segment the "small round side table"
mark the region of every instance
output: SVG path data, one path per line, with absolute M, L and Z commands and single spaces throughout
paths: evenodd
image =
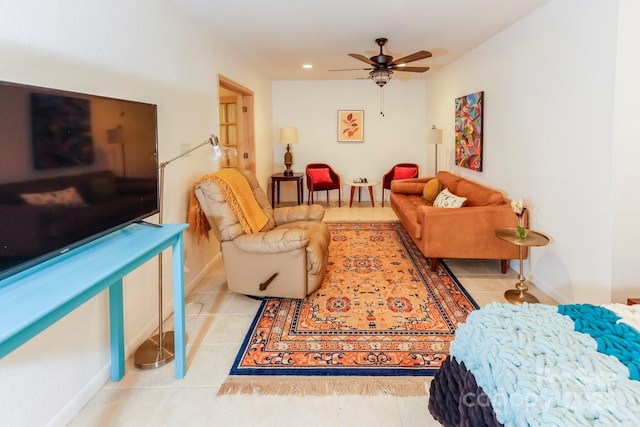
M 516 233 L 516 227 L 500 228 L 495 230 L 495 234 L 498 238 L 519 246 L 519 272 L 518 281 L 515 285 L 516 289 L 507 290 L 504 295 L 506 300 L 514 304 L 522 304 L 523 302 L 532 303 L 539 303 L 538 299 L 534 296 L 527 292 L 528 288 L 526 284 L 526 279 L 523 274 L 523 255 L 525 247 L 540 246 L 546 246 L 549 242 L 549 238 L 543 234 L 529 229 L 525 238 L 519 238 Z
M 363 187 L 367 187 L 369 192 L 372 207 L 375 207 L 373 191 L 373 187 L 379 184 L 379 182 L 375 181 L 360 182 L 358 181 L 353 180 L 346 182 L 351 186 L 350 197 L 350 202 L 349 206 L 352 207 L 352 205 L 356 188 L 358 189 L 358 201 L 361 202 L 361 190 Z

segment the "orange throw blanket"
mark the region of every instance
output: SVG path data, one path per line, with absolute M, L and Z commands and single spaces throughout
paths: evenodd
M 238 170 L 231 168 L 225 168 L 213 173 L 201 176 L 194 184 L 191 190 L 188 220 L 190 230 L 196 232 L 197 242 L 203 235 L 209 238 L 208 233 L 211 228 L 205 214 L 202 210 L 195 194 L 195 190 L 198 184 L 206 180 L 210 180 L 219 186 L 226 200 L 236 215 L 244 232 L 247 233 L 254 233 L 260 231 L 268 222 L 268 218 L 256 200 L 247 180 Z

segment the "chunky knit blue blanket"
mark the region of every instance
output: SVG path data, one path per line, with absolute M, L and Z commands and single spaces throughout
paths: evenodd
M 613 426 L 640 426 L 640 334 L 636 329 L 618 321 L 619 317 L 607 308 L 585 304 L 553 306 L 526 303 L 521 306 L 494 303 L 470 314 L 465 324 L 460 325 L 450 349 L 450 358 L 471 372 L 481 392 L 486 393 L 485 407 L 492 407 L 497 421 L 507 426 L 579 426 L 590 425 Z M 482 405 L 482 402 L 469 400 L 467 395 L 467 402 L 461 401 L 459 405 Z

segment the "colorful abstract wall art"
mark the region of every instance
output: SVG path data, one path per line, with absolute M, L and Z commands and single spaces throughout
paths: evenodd
M 484 103 L 483 98 L 484 92 L 480 91 L 455 99 L 455 165 L 477 171 L 482 171 L 483 134 L 482 132 Z

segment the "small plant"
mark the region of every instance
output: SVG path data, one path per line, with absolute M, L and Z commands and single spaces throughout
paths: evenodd
M 511 203 L 512 210 L 513 210 L 517 217 L 517 223 L 516 234 L 518 238 L 522 239 L 526 238 L 528 230 L 526 229 L 525 224 L 524 216 L 526 211 L 526 208 L 523 203 L 522 199 L 517 200 L 513 200 Z

